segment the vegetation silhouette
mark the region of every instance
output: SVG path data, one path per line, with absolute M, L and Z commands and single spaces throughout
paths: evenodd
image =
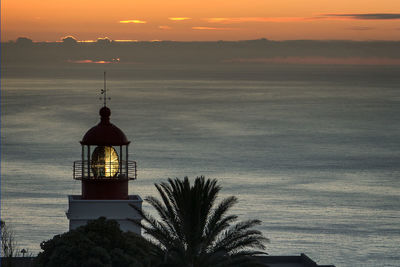
M 211 266 L 215 267 L 236 266 L 265 266 L 257 261 L 253 256 L 267 253 L 260 251 L 265 249 L 264 243 L 268 241 L 259 231 L 251 228 L 260 224 L 260 220 L 237 221 L 238 216 L 226 214 L 232 206 L 237 203 L 237 198 L 233 196 L 224 199 L 216 205 L 216 200 L 221 188 L 215 179 L 206 179 L 202 176 L 195 179 L 193 186 L 186 177 L 182 180 L 177 178 L 155 185 L 163 201 L 151 196 L 146 199 L 156 210 L 161 217 L 160 221 L 133 206 L 143 219 L 139 221 L 130 220 L 142 227 L 151 238 L 147 239 L 131 232 L 122 232 L 116 220 L 108 220 L 104 217 L 91 221 L 86 225 L 54 237 L 41 243 L 42 250 L 35 259 L 35 266 L 50 267 L 90 267 L 129 267 L 133 266 L 144 267 L 196 267 Z
M 43 251 L 39 253 L 35 260 L 35 266 L 46 267 L 61 267 L 65 266 L 72 267 L 139 267 L 157 266 L 160 261 L 156 257 L 158 248 L 143 238 L 131 232 L 121 232 L 119 225 L 115 220 L 107 220 L 103 216 L 98 219 L 88 222 L 88 224 L 60 235 L 56 235 L 50 240 L 41 243 L 41 247 Z
M 18 257 L 19 255 L 19 251 L 17 243 L 15 239 L 14 231 L 3 220 L 0 220 L 0 227 L 1 237 L 0 241 L 1 243 L 1 255 L 2 259 L 0 259 L 0 266 L 11 267 L 13 266 L 12 259 L 14 257 Z
M 215 266 L 263 266 L 250 256 L 267 253 L 255 249 L 265 250 L 264 243 L 269 240 L 262 236 L 261 232 L 251 228 L 262 223 L 258 220 L 250 220 L 237 222 L 237 215 L 227 215 L 228 210 L 237 202 L 237 198 L 233 196 L 224 199 L 216 206 L 216 199 L 221 188 L 215 179 L 206 179 L 202 176 L 196 178 L 192 186 L 187 176 L 183 179 L 168 179 L 168 183 L 155 184 L 162 200 L 150 196 L 145 199 L 149 204 L 155 208 L 161 219 L 161 221 L 131 205 L 142 217 L 142 221 L 130 220 L 142 227 L 149 236 L 151 241 L 160 248 L 159 255 L 163 260 L 163 266 L 190 267 Z

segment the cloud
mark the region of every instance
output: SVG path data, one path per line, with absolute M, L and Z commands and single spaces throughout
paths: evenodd
M 123 21 L 119 21 L 119 23 L 128 24 L 128 23 L 139 24 L 143 24 L 147 23 L 147 21 L 139 20 L 121 20 Z
M 334 13 L 330 14 L 322 14 L 317 16 L 311 17 L 224 17 L 204 18 L 204 20 L 210 23 L 215 23 L 228 24 L 250 22 L 274 22 L 278 23 L 291 22 L 303 22 L 323 20 L 396 20 L 400 19 L 400 13 L 364 13 L 356 14 L 358 13 L 346 14 L 337 14 Z
M 328 17 L 335 18 L 333 17 L 341 18 L 345 18 L 355 20 L 396 20 L 400 19 L 400 13 L 353 13 L 349 14 L 323 14 L 323 16 Z
M 221 17 L 219 18 L 205 18 L 204 20 L 210 23 L 214 23 L 231 24 L 235 23 L 252 22 L 295 22 L 302 21 L 315 20 L 320 18 L 295 17 L 235 17 L 237 18 L 229 17 Z
M 138 42 L 138 40 L 134 39 L 127 39 L 129 40 L 125 39 L 121 40 L 122 39 L 118 39 L 116 40 L 112 40 L 115 42 Z
M 77 42 L 77 40 L 74 36 L 70 35 L 66 36 L 65 36 L 60 39 L 64 42 L 67 41 L 72 41 Z
M 68 63 L 87 64 L 102 64 L 119 63 L 120 61 L 120 59 L 118 58 L 113 58 L 111 61 L 103 60 L 96 61 L 88 59 L 82 60 L 67 60 Z
M 160 29 L 165 30 L 171 30 L 172 28 L 172 27 L 164 25 L 162 25 L 157 27 Z
M 196 27 L 192 27 L 193 30 L 216 30 L 219 28 L 211 27 L 206 27 L 198 26 Z
M 181 21 L 193 19 L 189 17 L 169 17 L 168 19 L 172 21 Z
M 366 31 L 374 29 L 371 27 L 358 26 L 355 26 L 347 28 L 349 30 L 362 31 Z
M 110 44 L 112 43 L 110 42 L 112 42 L 110 38 L 106 37 L 102 38 L 97 38 L 97 39 L 96 43 L 105 45 Z
M 191 28 L 194 30 L 234 30 L 234 28 L 226 28 L 210 27 L 200 26 L 196 26 Z
M 62 37 L 62 41 L 60 42 L 62 42 L 64 46 L 73 46 L 77 44 L 78 42 L 76 38 L 72 36 L 64 36 L 66 37 Z
M 341 57 L 337 58 L 323 57 L 274 57 L 272 58 L 237 58 L 223 61 L 229 63 L 268 63 L 291 64 L 295 64 L 318 65 L 400 65 L 400 59 L 396 58 L 372 57 L 367 58 L 353 57 Z

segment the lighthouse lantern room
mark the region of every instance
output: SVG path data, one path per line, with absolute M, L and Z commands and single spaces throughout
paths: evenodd
M 130 143 L 123 132 L 117 127 L 110 123 L 111 110 L 107 107 L 101 107 L 100 112 L 101 120 L 99 124 L 91 128 L 84 136 L 81 142 L 82 148 L 82 160 L 74 162 L 74 179 L 82 180 L 82 199 L 128 199 L 128 181 L 136 179 L 136 161 L 128 161 L 128 147 Z

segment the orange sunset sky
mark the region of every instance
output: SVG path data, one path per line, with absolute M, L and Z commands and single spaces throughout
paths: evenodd
M 72 35 L 78 40 L 95 40 L 100 37 L 108 37 L 114 40 L 136 40 L 140 41 L 151 40 L 202 41 L 213 40 L 239 40 L 265 38 L 275 40 L 304 39 L 340 39 L 363 40 L 400 40 L 400 0 L 309 0 L 305 1 L 289 0 L 184 0 L 35 0 L 1 0 L 1 35 L 2 41 L 14 40 L 19 37 L 27 37 L 37 41 L 59 41 L 63 36 Z

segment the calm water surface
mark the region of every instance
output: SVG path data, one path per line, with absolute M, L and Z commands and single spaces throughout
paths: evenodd
M 400 123 L 400 72 L 395 69 L 380 70 L 360 69 L 339 72 L 331 77 L 316 68 L 310 77 L 273 79 L 257 73 L 247 79 L 228 79 L 229 73 L 217 77 L 181 79 L 114 79 L 109 74 L 111 121 L 122 129 L 132 142 L 129 157 L 138 161 L 139 179 L 130 183 L 130 192 L 144 196 L 157 194 L 152 183 L 164 181 L 166 177 L 203 176 L 218 178 L 223 188 L 221 196 L 237 195 L 240 203 L 232 210 L 243 219 L 258 218 L 264 222 L 260 228 L 271 241 L 267 250 L 269 254 L 282 255 L 305 253 L 321 264 L 334 264 L 338 266 L 400 266 Z M 68 194 L 80 194 L 80 183 L 72 180 L 72 161 L 80 159 L 80 141 L 86 131 L 98 122 L 101 103 L 98 99 L 98 89 L 102 88 L 102 79 L 100 71 L 98 79 L 6 78 L 2 80 L 2 106 L 1 217 L 14 228 L 19 245 L 35 253 L 39 251 L 39 243 L 69 229 L 65 214 Z

